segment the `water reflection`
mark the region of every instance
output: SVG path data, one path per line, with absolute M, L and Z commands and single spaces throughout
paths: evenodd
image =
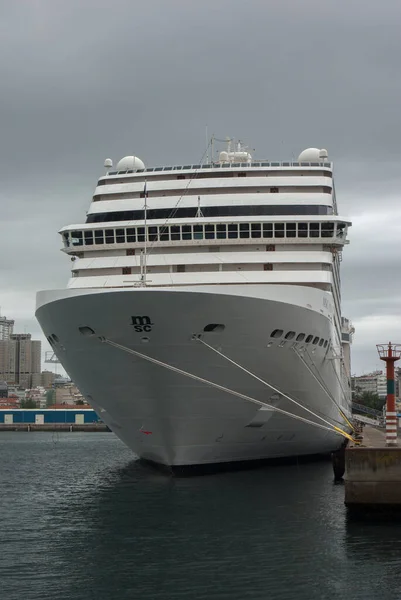
M 0 521 L 2 536 L 1 581 L 5 600 L 36 599 L 164 599 L 275 599 L 320 600 L 324 598 L 383 599 L 400 597 L 396 573 L 400 566 L 398 531 L 383 525 L 372 528 L 346 521 L 343 486 L 334 485 L 330 463 L 275 467 L 190 478 L 172 478 L 132 460 L 132 455 L 112 434 L 64 436 L 54 448 L 45 437 L 15 438 L 6 446 L 0 442 L 3 459 L 0 474 L 5 484 Z

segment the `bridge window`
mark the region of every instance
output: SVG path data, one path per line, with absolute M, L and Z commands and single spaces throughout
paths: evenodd
M 105 238 L 106 244 L 114 244 L 114 230 L 110 229 L 106 229 L 105 232 Z
M 296 224 L 294 223 L 287 223 L 286 226 L 286 233 L 287 237 L 296 237 Z
M 148 233 L 150 242 L 158 241 L 158 228 L 156 227 L 149 227 Z
M 227 237 L 227 226 L 224 224 L 220 224 L 216 225 L 217 238 L 220 239 L 226 239 Z
M 254 238 L 258 238 L 262 237 L 261 234 L 261 224 L 252 224 L 251 227 L 251 237 Z
M 127 228 L 127 242 L 130 243 L 135 243 L 136 241 L 136 232 L 135 228 Z
M 119 243 L 125 243 L 125 230 L 123 229 L 117 229 L 116 232 L 116 242 Z
M 264 223 L 263 226 L 263 237 L 268 238 L 272 238 L 273 236 L 273 225 L 270 223 Z
M 284 236 L 284 223 L 276 223 L 275 226 L 275 237 L 279 238 L 283 238 Z
M 229 224 L 228 227 L 228 238 L 233 239 L 239 238 L 238 237 L 238 224 Z
M 334 233 L 334 223 L 322 223 L 321 228 L 321 236 L 324 237 L 333 237 Z
M 241 223 L 240 226 L 240 238 L 249 238 L 249 224 L 243 223 Z
M 182 239 L 184 240 L 188 240 L 192 239 L 192 237 L 191 226 L 185 225 L 183 226 L 182 227 Z
M 171 240 L 177 241 L 175 240 L 180 240 L 180 227 L 178 226 L 172 226 L 171 229 Z
M 137 228 L 137 241 L 140 242 L 144 242 L 145 240 L 145 229 L 144 227 L 141 227 Z
M 83 245 L 83 236 L 82 231 L 72 231 L 71 236 L 71 244 L 74 246 L 79 246 Z
M 95 230 L 95 244 L 104 244 L 104 231 L 102 230 Z
M 318 223 L 310 223 L 309 227 L 310 231 L 310 237 L 319 237 L 320 233 L 319 231 L 320 227 L 320 224 Z
M 84 234 L 85 241 L 85 245 L 93 245 L 93 231 L 85 231 Z
M 298 223 L 298 237 L 302 237 L 304 238 L 308 237 L 308 223 Z
M 204 239 L 203 228 L 203 226 L 201 225 L 195 225 L 193 228 L 194 235 L 194 239 Z
M 206 225 L 205 228 L 205 238 L 208 239 L 214 239 L 215 237 L 215 229 L 214 225 Z

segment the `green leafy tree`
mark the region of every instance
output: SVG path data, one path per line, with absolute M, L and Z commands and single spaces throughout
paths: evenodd
M 31 409 L 36 408 L 37 408 L 37 406 L 36 402 L 32 399 L 28 398 L 29 399 L 22 400 L 20 406 L 21 404 L 21 408 Z
M 51 389 L 46 392 L 46 407 L 48 407 L 54 404 L 55 400 L 55 390 L 53 389 Z
M 358 388 L 355 390 L 354 401 L 367 407 L 370 408 L 381 411 L 386 401 L 386 398 L 381 398 L 375 393 L 366 391 L 361 393 Z
M 79 405 L 80 406 L 84 405 L 84 401 L 81 399 L 77 400 L 75 403 L 75 405 Z

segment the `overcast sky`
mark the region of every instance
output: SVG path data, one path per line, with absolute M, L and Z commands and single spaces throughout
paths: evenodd
M 352 319 L 356 329 L 352 372 L 362 373 L 379 367 L 375 344 L 391 340 L 401 342 L 401 282 L 399 260 L 401 233 L 401 68 L 401 0 L 201 0 L 112 0 L 0 0 L 0 106 L 1 110 L 0 179 L 1 220 L 0 225 L 0 314 L 16 318 L 16 332 L 27 330 L 44 341 L 43 350 L 49 350 L 34 315 L 36 290 L 66 286 L 71 261 L 59 251 L 61 240 L 57 230 L 66 224 L 83 222 L 98 176 L 102 175 L 104 158 L 136 154 L 148 165 L 196 163 L 204 153 L 206 123 L 210 133 L 243 139 L 260 158 L 291 159 L 308 146 L 325 147 L 335 164 L 337 197 L 341 215 L 352 218 L 350 245 L 344 249 L 342 266 L 343 314 Z

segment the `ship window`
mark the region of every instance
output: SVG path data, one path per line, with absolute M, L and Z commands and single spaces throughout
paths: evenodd
M 181 180 L 186 178 L 186 176 L 182 174 L 178 174 L 180 175 L 177 175 L 177 180 L 179 179 Z
M 122 270 L 122 274 L 125 275 L 130 275 L 131 273 L 131 268 L 129 267 L 123 267 Z
M 321 233 L 322 237 L 333 237 L 334 233 L 334 223 L 322 223 L 321 228 Z
M 217 238 L 220 239 L 226 239 L 227 235 L 227 226 L 224 224 L 220 224 L 216 225 Z
M 276 223 L 275 226 L 275 237 L 282 238 L 284 237 L 284 223 Z
M 239 238 L 238 237 L 238 225 L 236 224 L 229 224 L 228 227 L 228 238 L 233 239 Z
M 298 237 L 308 237 L 308 223 L 298 223 Z
M 159 239 L 162 241 L 169 241 L 170 239 L 169 234 L 170 236 L 169 227 L 164 226 L 159 228 Z
M 183 227 L 182 225 L 182 239 L 184 240 L 188 240 L 192 239 L 191 228 L 192 227 L 188 225 L 184 225 Z
M 264 223 L 263 226 L 263 237 L 268 238 L 274 237 L 273 236 L 273 225 L 269 223 Z
M 240 229 L 240 238 L 249 238 L 249 224 L 241 223 L 239 227 Z
M 62 235 L 64 243 L 64 244 L 67 248 L 69 245 L 69 234 L 67 233 L 63 233 Z
M 214 225 L 206 225 L 205 228 L 205 238 L 208 239 L 214 239 L 215 237 Z
M 171 240 L 180 240 L 180 227 L 178 226 L 172 226 L 171 229 Z
M 186 265 L 181 264 L 177 265 L 176 270 L 176 271 L 180 273 L 181 272 L 185 272 L 186 270 Z
M 270 189 L 270 193 L 279 193 L 279 188 L 277 187 L 271 187 Z
M 126 251 L 126 255 L 129 256 L 134 256 L 135 254 L 135 249 L 127 249 Z
M 105 232 L 105 236 L 106 244 L 114 244 L 114 230 L 110 229 L 106 229 Z
M 154 227 L 149 227 L 148 230 L 149 241 L 151 242 L 158 241 L 157 231 L 158 233 L 157 227 L 152 226 Z
M 72 231 L 71 234 L 71 244 L 74 246 L 79 246 L 83 245 L 83 238 L 82 231 Z
M 143 227 L 139 227 L 138 229 L 137 227 L 137 241 L 140 242 L 144 242 L 145 240 L 145 230 Z
M 277 329 L 276 329 L 271 333 L 271 337 L 274 338 L 280 338 L 283 334 L 283 330 Z
M 273 264 L 271 263 L 266 263 L 263 265 L 264 271 L 272 271 L 273 269 Z
M 266 245 L 266 251 L 275 251 L 275 245 Z
M 286 236 L 289 237 L 296 237 L 296 224 L 294 223 L 287 223 L 286 226 Z
M 238 172 L 237 176 L 240 177 L 246 177 L 247 175 L 247 173 L 245 172 Z
M 93 245 L 93 231 L 85 231 L 84 234 L 85 241 L 85 245 Z
M 194 233 L 194 239 L 204 239 L 203 229 L 203 225 L 194 225 L 193 229 Z
M 127 228 L 127 242 L 130 243 L 135 243 L 136 241 L 136 232 L 135 228 Z
M 324 342 L 324 348 L 327 348 L 328 342 L 326 339 Z
M 319 344 L 320 347 L 323 346 L 324 340 L 322 339 L 320 339 Z
M 116 239 L 117 243 L 125 243 L 125 230 L 123 229 L 117 229 L 116 232 Z
M 225 325 L 221 324 L 216 324 L 212 323 L 205 326 L 203 331 L 206 332 L 220 332 L 224 331 L 225 327 Z
M 102 230 L 95 230 L 95 244 L 104 244 L 104 231 Z
M 260 238 L 261 236 L 261 225 L 259 224 L 252 224 L 251 227 L 251 237 L 254 238 Z
M 296 340 L 298 342 L 299 342 L 303 341 L 305 337 L 305 333 L 301 333 L 297 335 Z
M 313 337 L 313 335 L 308 335 L 305 341 L 306 343 L 310 343 L 312 341 Z
M 162 171 L 163 169 L 163 167 L 157 167 L 153 170 L 156 172 L 157 171 Z
M 317 344 L 319 341 L 319 337 L 316 336 L 313 340 L 313 345 L 317 345 Z
M 290 340 L 294 338 L 296 334 L 294 333 L 296 332 L 290 331 L 285 335 L 285 339 L 288 340 Z
M 311 223 L 309 224 L 310 232 L 310 237 L 319 237 L 319 233 L 320 225 L 319 223 Z

